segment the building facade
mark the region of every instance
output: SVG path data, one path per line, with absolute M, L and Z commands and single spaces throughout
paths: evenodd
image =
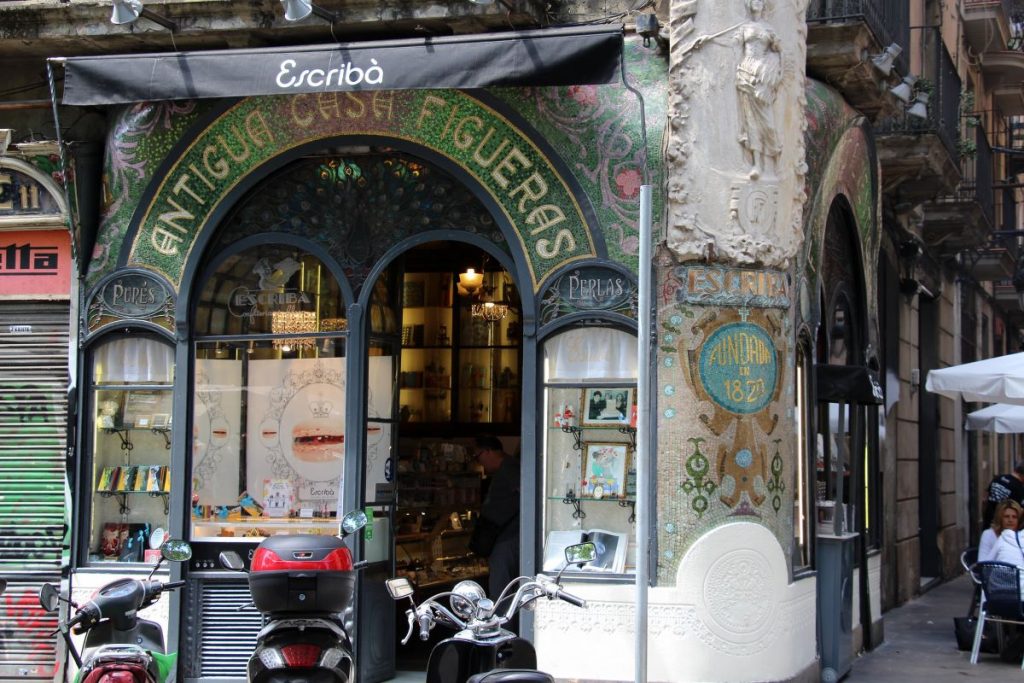
M 63 585 L 83 597 L 114 576 L 144 574 L 161 537 L 187 538 L 196 552 L 189 565 L 170 569 L 188 587 L 155 606 L 186 680 L 239 680 L 259 626 L 259 614 L 235 610 L 248 600 L 245 581 L 217 566 L 217 555 L 277 533 L 335 533 L 339 512 L 366 508 L 373 522 L 353 546 L 365 569 L 355 614 L 360 679 L 377 682 L 417 663 L 396 641 L 397 611 L 383 591 L 383 578 L 404 574 L 426 595 L 487 571 L 465 546 L 481 496 L 471 437 L 492 432 L 521 460 L 520 571 L 539 572 L 573 539 L 594 538 L 607 548 L 598 569 L 567 578 L 590 608 L 545 604 L 522 619 L 544 669 L 562 679 L 632 681 L 638 536 L 649 549 L 648 680 L 807 680 L 843 676 L 857 651 L 883 642 L 885 611 L 957 572 L 959 553 L 977 537 L 983 487 L 1010 463 L 1012 438 L 968 434 L 960 428 L 965 408 L 922 392 L 927 370 L 1016 350 L 1021 312 L 1010 279 L 1018 250 L 1015 117 L 1024 114 L 1013 2 L 689 0 L 610 16 L 585 4 L 420 7 L 327 6 L 334 18 L 285 22 L 280 8 L 162 4 L 174 31 L 142 18 L 128 27 L 107 25 L 107 8 L 4 3 L 0 48 L 18 75 L 0 102 L 0 123 L 24 141 L 46 130 L 67 173 L 52 189 L 78 256 L 68 315 L 73 339 L 68 485 L 69 547 Z M 643 185 L 652 187 L 654 260 L 639 263 Z M 654 284 L 649 301 L 639 296 L 639 274 L 648 268 Z M 637 365 L 638 343 L 650 340 L 651 365 Z M 637 327 L 641 309 L 654 314 L 649 336 Z M 650 397 L 638 396 L 640 376 L 650 381 Z M 651 487 L 637 492 L 638 469 Z

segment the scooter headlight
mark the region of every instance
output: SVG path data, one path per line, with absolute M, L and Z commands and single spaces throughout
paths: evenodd
M 486 594 L 484 590 L 480 585 L 473 581 L 466 580 L 456 584 L 452 590 L 452 594 L 450 598 L 450 604 L 453 612 L 459 617 L 463 619 L 469 619 L 476 613 L 476 606 L 479 601 L 486 598 Z

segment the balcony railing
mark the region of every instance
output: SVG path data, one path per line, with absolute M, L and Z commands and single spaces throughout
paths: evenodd
M 932 134 L 938 136 L 953 159 L 959 159 L 960 98 L 962 83 L 952 59 L 945 47 L 938 29 L 924 29 L 922 49 L 925 57 L 924 77 L 932 84 L 927 110 L 927 117 L 923 119 L 904 112 L 885 121 L 879 122 L 877 128 L 881 134 Z
M 860 21 L 864 22 L 883 48 L 894 42 L 903 48 L 903 52 L 894 62 L 897 71 L 903 74 L 908 73 L 907 51 L 910 44 L 909 0 L 811 0 L 806 15 L 808 23 L 834 23 Z
M 962 156 L 960 165 L 962 177 L 961 183 L 953 193 L 939 197 L 937 201 L 972 202 L 977 204 L 989 226 L 994 225 L 995 215 L 995 199 L 993 163 L 993 151 L 982 126 L 978 125 L 973 130 L 973 145 L 961 145 Z

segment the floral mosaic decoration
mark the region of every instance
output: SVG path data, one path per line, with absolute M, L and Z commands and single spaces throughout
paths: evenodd
M 115 117 L 106 145 L 101 203 L 101 220 L 96 242 L 91 255 L 86 280 L 92 286 L 104 275 L 116 267 L 130 221 L 141 196 L 160 165 L 199 115 L 212 107 L 213 103 L 190 101 L 165 101 L 153 103 L 139 103 L 122 109 Z

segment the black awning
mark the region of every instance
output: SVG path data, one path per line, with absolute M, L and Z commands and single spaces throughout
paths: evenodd
M 865 366 L 818 364 L 815 369 L 816 373 L 816 398 L 818 402 L 862 404 L 866 405 L 881 404 L 884 398 L 884 394 L 873 373 Z
M 613 83 L 619 79 L 623 36 L 621 27 L 593 27 L 589 26 L 434 38 L 308 46 L 148 54 L 133 54 L 57 59 L 65 65 L 63 103 L 70 105 L 97 105 L 166 100 L 349 91 L 455 88 L 466 89 L 499 86 L 542 86 Z

